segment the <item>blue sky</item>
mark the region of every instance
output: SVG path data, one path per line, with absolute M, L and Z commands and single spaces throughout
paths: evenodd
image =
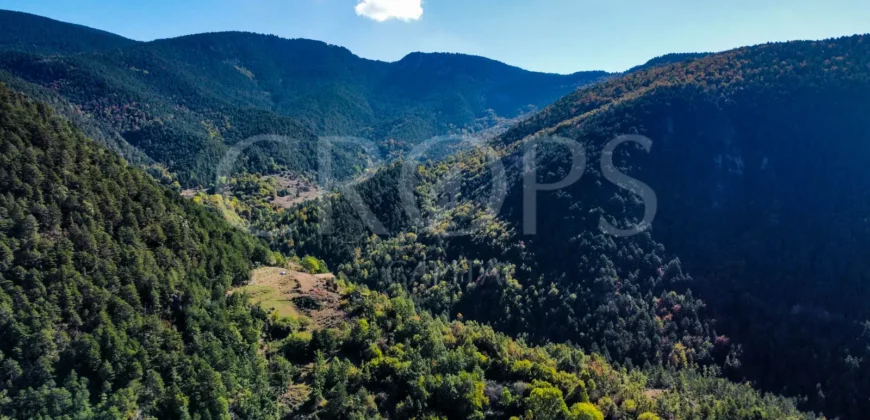
M 312 38 L 343 46 L 363 57 L 393 61 L 413 51 L 445 51 L 481 55 L 532 70 L 563 73 L 596 69 L 620 71 L 659 55 L 672 52 L 720 51 L 744 45 L 798 39 L 816 39 L 870 32 L 870 0 L 732 0 L 728 1 L 640 0 L 421 0 L 337 0 L 129 0 L 122 2 L 106 0 L 0 0 L 0 8 L 23 11 L 98 28 L 139 40 L 149 40 L 202 32 L 241 30 L 273 34 L 290 38 Z

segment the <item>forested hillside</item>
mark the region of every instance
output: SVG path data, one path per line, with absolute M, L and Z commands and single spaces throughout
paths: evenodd
M 571 341 L 627 365 L 719 365 L 732 379 L 753 381 L 763 389 L 807 398 L 803 406 L 835 417 L 858 418 L 868 410 L 866 307 L 867 194 L 868 126 L 862 123 L 870 111 L 870 52 L 864 36 L 831 40 L 760 45 L 639 71 L 571 94 L 497 139 L 494 144 L 506 169 L 508 196 L 499 214 L 491 214 L 482 204 L 493 184 L 483 151 L 470 152 L 444 162 L 413 167 L 418 184 L 413 188 L 427 224 L 415 226 L 400 208 L 400 166 L 389 167 L 357 189 L 391 235 L 373 237 L 343 195 L 281 215 L 279 221 L 275 245 L 321 255 L 343 275 L 385 290 L 402 283 L 417 303 L 438 313 L 489 323 L 500 330 L 539 340 Z M 523 146 L 549 133 L 576 140 L 585 147 L 588 159 L 584 176 L 568 188 L 538 194 L 536 235 L 523 235 Z M 606 143 L 622 134 L 641 134 L 653 140 L 650 153 L 626 143 L 612 154 L 615 169 L 649 185 L 658 197 L 658 213 L 650 230 L 631 237 L 612 237 L 599 231 L 601 217 L 622 229 L 638 224 L 644 213 L 644 200 L 604 178 L 601 159 Z M 537 153 L 539 182 L 554 182 L 565 176 L 573 164 L 566 148 L 542 143 Z M 436 187 L 446 176 L 457 177 L 463 193 L 446 195 Z M 327 214 L 330 207 L 332 235 L 316 235 Z M 453 237 L 442 234 L 471 226 L 471 235 Z M 434 204 L 454 201 L 445 209 Z
M 241 169 L 263 174 L 285 169 L 304 175 L 316 169 L 314 135 L 358 136 L 377 144 L 383 157 L 401 153 L 418 142 L 437 135 L 487 129 L 547 105 L 564 94 L 609 76 L 604 72 L 582 72 L 566 76 L 531 72 L 484 58 L 453 54 L 412 54 L 395 64 L 364 59 L 343 48 L 316 41 L 237 32 L 209 33 L 143 43 L 99 41 L 76 33 L 88 29 L 20 13 L 0 11 L 0 19 L 8 23 L 0 34 L 0 80 L 32 91 L 45 90 L 39 99 L 57 103 L 56 95 L 75 106 L 81 115 L 103 129 L 100 138 L 121 138 L 176 175 L 184 187 L 214 184 L 214 169 L 229 147 L 256 135 L 279 134 L 299 141 L 298 149 L 273 141 L 257 142 Z M 348 178 L 358 174 L 354 169 L 372 164 L 357 147 L 337 152 L 335 159 L 339 177 Z M 79 40 L 83 45 L 55 45 L 64 39 Z M 41 29 L 37 32 L 12 30 L 24 26 Z
M 813 419 L 797 410 L 793 401 L 759 393 L 746 384 L 734 384 L 716 377 L 716 370 L 683 371 L 670 367 L 629 371 L 612 367 L 605 359 L 565 344 L 532 347 L 475 323 L 451 322 L 421 311 L 399 291 L 393 299 L 340 280 L 339 324 L 319 327 L 301 315 L 285 317 L 248 303 L 249 295 L 235 287 L 247 284 L 251 269 L 260 264 L 283 264 L 285 260 L 249 235 L 229 227 L 217 215 L 182 198 L 61 120 L 45 105 L 33 102 L 0 84 L 0 334 L 0 416 L 7 418 L 203 419 L 208 418 L 497 418 L 519 417 L 547 419 L 662 418 L 756 419 L 765 418 Z
M 252 317 L 244 299 L 223 296 L 230 287 L 245 282 L 253 265 L 268 262 L 272 254 L 263 244 L 225 224 L 218 216 L 181 198 L 111 152 L 89 140 L 55 116 L 45 105 L 34 103 L 0 85 L 0 325 L 0 416 L 19 418 L 84 418 L 99 414 L 107 418 L 134 417 L 141 411 L 162 418 L 183 418 L 194 412 L 201 417 L 216 417 L 226 412 L 230 403 L 237 412 L 266 413 L 275 411 L 264 359 L 257 354 L 260 324 Z
M 301 380 L 284 399 L 296 407 L 289 415 L 297 418 L 311 413 L 322 419 L 421 418 L 476 419 L 499 418 L 602 420 L 608 418 L 652 420 L 671 418 L 752 419 L 762 418 L 811 419 L 816 417 L 796 411 L 793 401 L 760 394 L 746 384 L 734 384 L 717 377 L 714 370 L 700 372 L 658 368 L 645 371 L 616 369 L 599 355 L 589 355 L 572 346 L 557 343 L 537 348 L 509 338 L 477 323 L 452 322 L 417 311 L 411 300 L 401 295 L 391 298 L 353 286 L 344 292 L 351 320 L 343 328 L 309 331 L 283 331 L 284 337 L 274 344 L 275 358 L 287 357 L 286 373 Z M 302 374 L 292 363 L 311 363 L 311 369 Z
M 45 60 L 39 55 L 14 52 L 0 53 L 0 61 L 10 72 L 0 72 L 0 77 L 6 76 L 9 83 L 49 103 L 70 103 L 74 108 L 65 114 L 89 123 L 101 134 L 97 139 L 118 139 L 115 144 L 130 145 L 133 149 L 128 158 L 134 159 L 137 152 L 162 165 L 177 177 L 184 186 L 208 185 L 216 182 L 218 164 L 233 146 L 248 138 L 264 135 L 277 135 L 292 139 L 293 143 L 269 140 L 256 142 L 242 150 L 246 156 L 235 163 L 243 170 L 266 173 L 288 168 L 299 174 L 312 174 L 317 166 L 316 135 L 299 121 L 264 110 L 231 106 L 217 97 L 204 98 L 196 90 L 185 84 L 157 83 L 166 90 L 154 89 L 154 84 L 136 77 L 134 71 L 124 68 L 119 72 L 113 63 L 105 63 L 85 54 Z M 337 168 L 347 172 L 337 174 L 345 177 L 352 176 L 354 165 L 365 167 L 366 159 L 355 156 L 356 149 L 335 149 Z M 170 71 L 161 75 L 173 81 L 176 74 Z M 121 151 L 130 149 L 122 146 Z
M 718 330 L 743 347 L 740 365 L 730 365 L 732 377 L 752 379 L 768 390 L 809 397 L 808 406 L 831 414 L 857 418 L 867 411 L 870 380 L 867 368 L 867 267 L 867 188 L 870 183 L 866 173 L 868 128 L 864 123 L 870 107 L 866 99 L 870 89 L 870 53 L 865 36 L 833 40 L 763 45 L 643 72 L 565 99 L 509 135 L 506 140 L 543 130 L 584 141 L 596 154 L 603 143 L 620 133 L 640 133 L 654 140 L 650 154 L 635 150 L 625 159 L 624 172 L 648 184 L 659 195 L 659 212 L 653 227 L 653 237 L 681 258 L 684 268 L 698 280 L 695 292 L 708 302 Z M 605 213 L 615 215 L 622 204 L 601 200 Z M 642 214 L 642 207 L 627 213 L 635 218 Z

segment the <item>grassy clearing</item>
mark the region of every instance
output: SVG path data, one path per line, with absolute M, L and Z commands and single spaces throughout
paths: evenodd
M 258 305 L 266 311 L 280 318 L 287 318 L 299 324 L 313 329 L 333 327 L 344 319 L 346 314 L 340 310 L 340 296 L 337 292 L 327 290 L 332 280 L 331 274 L 312 275 L 307 273 L 285 268 L 275 267 L 264 267 L 253 271 L 249 285 L 234 290 L 229 293 L 243 293 L 247 295 L 252 303 Z M 297 306 L 299 298 L 303 300 L 307 298 L 316 303 L 315 307 L 301 307 Z
M 248 295 L 251 302 L 259 306 L 268 312 L 276 312 L 280 317 L 298 318 L 300 315 L 293 304 L 291 296 L 285 293 L 281 290 L 271 285 L 253 285 L 241 288 L 239 291 Z

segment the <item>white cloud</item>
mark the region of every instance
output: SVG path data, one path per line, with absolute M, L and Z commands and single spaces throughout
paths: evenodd
M 392 19 L 407 21 L 420 19 L 423 13 L 422 0 L 360 0 L 355 9 L 357 14 L 371 19 L 378 22 L 383 22 Z

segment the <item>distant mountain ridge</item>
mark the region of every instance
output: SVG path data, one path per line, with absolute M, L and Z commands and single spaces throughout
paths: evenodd
M 220 88 L 220 95 L 233 97 L 242 104 L 268 107 L 277 112 L 304 120 L 320 131 L 331 134 L 368 133 L 385 137 L 404 134 L 390 129 L 397 119 L 427 119 L 433 110 L 442 116 L 430 122 L 430 133 L 442 133 L 447 125 L 461 126 L 474 123 L 476 119 L 485 116 L 488 109 L 494 109 L 499 116 L 511 118 L 526 110 L 528 106 L 541 107 L 576 88 L 607 76 L 604 71 L 580 72 L 568 76 L 531 72 L 490 59 L 459 54 L 431 53 L 412 53 L 397 62 L 391 63 L 360 58 L 345 48 L 307 39 L 290 39 L 244 32 L 222 32 L 186 36 L 147 43 L 138 49 L 172 61 L 183 69 L 196 70 L 199 77 L 210 79 L 205 88 Z M 334 120 L 347 120 L 348 127 L 334 126 Z M 345 112 L 334 116 L 334 108 Z
M 0 79 L 11 85 L 31 86 L 30 91 L 47 90 L 80 108 L 82 114 L 115 131 L 100 137 L 122 138 L 177 175 L 184 186 L 212 183 L 216 161 L 232 144 L 257 134 L 278 134 L 303 137 L 308 151 L 296 157 L 267 158 L 245 169 L 259 172 L 286 169 L 302 172 L 316 169 L 312 141 L 319 135 L 357 136 L 377 142 L 383 154 L 400 153 L 422 140 L 436 135 L 482 130 L 543 107 L 575 89 L 608 77 L 600 71 L 560 75 L 530 72 L 489 59 L 457 54 L 411 54 L 394 64 L 360 58 L 345 48 L 316 41 L 240 32 L 207 33 L 141 43 L 82 27 L 14 12 L 0 12 L 0 21 L 43 28 L 39 33 L 0 31 Z M 94 35 L 76 44 L 55 45 L 70 33 Z M 340 165 L 349 170 L 367 166 L 358 160 Z
M 108 32 L 80 25 L 67 23 L 27 13 L 0 10 L 0 51 L 10 50 L 44 54 L 65 54 L 125 48 L 140 43 Z

